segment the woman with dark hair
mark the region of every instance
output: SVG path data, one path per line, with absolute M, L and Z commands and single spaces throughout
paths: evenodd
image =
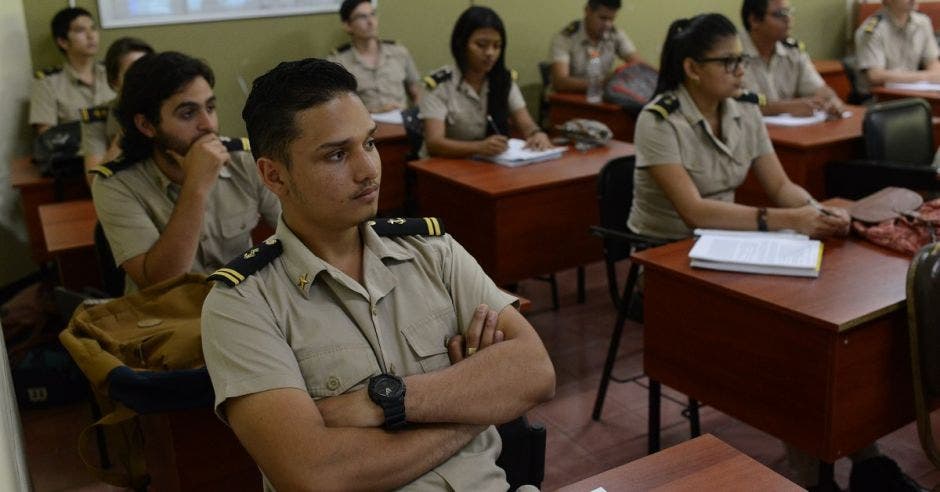
M 691 18 L 676 20 L 670 27 L 663 47 L 656 97 L 639 115 L 635 135 L 637 158 L 634 195 L 628 225 L 633 232 L 661 238 L 674 239 L 690 236 L 693 228 L 710 228 L 748 230 L 771 230 L 790 229 L 816 237 L 848 234 L 849 216 L 845 210 L 819 206 L 807 191 L 789 180 L 774 151 L 753 94 L 742 91 L 743 68 L 748 61 L 733 24 L 721 14 L 702 14 Z M 751 168 L 775 208 L 753 207 L 734 203 L 735 190 L 741 185 Z
M 424 126 L 426 153 L 451 157 L 468 157 L 474 155 L 493 156 L 505 151 L 511 122 L 516 130 L 526 137 L 528 147 L 540 150 L 551 146 L 546 134 L 537 126 L 528 113 L 521 93 L 505 63 L 506 31 L 497 13 L 488 7 L 473 6 L 464 11 L 455 24 L 451 39 L 451 51 L 457 67 L 444 67 L 425 79 L 429 90 L 426 96 L 421 98 L 420 113 Z

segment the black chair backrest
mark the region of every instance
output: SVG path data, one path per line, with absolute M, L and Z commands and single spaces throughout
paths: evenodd
M 539 488 L 544 478 L 546 441 L 546 430 L 543 425 L 536 423 L 530 423 L 524 415 L 497 427 L 502 441 L 502 450 L 496 462 L 506 473 L 511 490 L 515 490 L 523 485 L 531 485 Z
M 97 221 L 94 232 L 94 238 L 95 250 L 101 271 L 102 283 L 104 291 L 110 296 L 115 297 L 119 297 L 124 295 L 125 281 L 125 274 L 123 270 L 115 264 L 111 249 L 100 222 Z
M 863 132 L 866 144 L 867 159 L 910 164 L 930 165 L 934 158 L 931 107 L 925 100 L 917 98 L 909 98 L 875 104 L 868 108 L 863 123 Z
M 609 229 L 624 232 L 628 230 L 626 224 L 632 205 L 634 182 L 635 156 L 628 156 L 614 159 L 608 162 L 601 170 L 598 176 L 597 196 L 600 214 L 600 226 Z M 630 257 L 630 245 L 622 241 L 610 240 L 605 239 L 605 248 L 608 261 L 617 261 Z
M 936 302 L 940 294 L 940 243 L 933 243 L 924 247 L 915 255 L 909 268 L 908 279 L 908 316 L 916 335 L 917 344 L 916 351 L 919 360 L 921 380 L 926 393 L 930 397 L 935 398 L 940 397 L 940 303 Z
M 423 123 L 419 116 L 419 109 L 415 107 L 402 110 L 401 113 L 404 127 L 410 148 L 409 153 L 406 157 L 409 160 L 415 160 L 419 158 L 420 150 L 423 145 Z
M 550 86 L 550 77 L 552 62 L 544 61 L 538 63 L 538 68 L 542 85 L 540 93 L 539 104 L 538 124 L 543 126 L 546 125 L 546 119 L 548 115 L 549 104 L 548 101 L 548 93 Z

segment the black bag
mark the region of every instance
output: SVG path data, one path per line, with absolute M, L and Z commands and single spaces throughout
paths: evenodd
M 50 128 L 43 133 L 34 141 L 33 152 L 33 159 L 36 163 L 42 175 L 58 178 L 82 174 L 84 168 L 83 159 L 79 154 L 81 138 L 81 121 L 68 122 Z
M 21 408 L 37 408 L 74 402 L 84 398 L 89 388 L 84 376 L 69 354 L 59 342 L 53 342 L 31 348 L 12 368 L 12 376 L 16 397 Z

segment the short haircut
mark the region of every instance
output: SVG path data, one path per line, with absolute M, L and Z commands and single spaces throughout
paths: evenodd
M 273 69 L 254 80 L 242 113 L 255 160 L 264 157 L 277 160 L 289 167 L 291 163 L 289 145 L 299 137 L 301 132 L 296 123 L 296 113 L 324 104 L 343 94 L 356 93 L 357 85 L 355 77 L 339 64 L 316 58 L 280 63 Z
M 676 19 L 669 27 L 661 54 L 660 70 L 655 94 L 676 90 L 685 79 L 684 61 L 687 57 L 698 61 L 720 41 L 726 38 L 737 34 L 737 30 L 731 21 L 721 14 L 712 13 L 697 15 L 691 18 Z
M 138 52 L 146 54 L 153 54 L 154 50 L 149 44 L 140 39 L 132 37 L 123 37 L 114 41 L 108 49 L 104 62 L 106 70 L 108 82 L 114 88 L 119 74 L 121 59 L 128 54 Z
M 142 114 L 154 127 L 160 123 L 160 111 L 162 103 L 180 91 L 194 79 L 202 77 L 210 86 L 214 86 L 214 75 L 210 67 L 203 61 L 178 52 L 168 52 L 146 55 L 135 62 L 126 72 L 117 108 L 118 118 L 124 131 L 121 146 L 125 159 L 133 161 L 140 160 L 150 155 L 152 151 L 151 139 L 140 132 L 134 121 L 135 115 Z
M 76 7 L 62 9 L 56 13 L 51 22 L 51 31 L 54 40 L 63 39 L 67 39 L 72 21 L 79 17 L 84 16 L 94 19 L 90 12 L 83 8 Z M 64 53 L 66 51 L 56 44 L 59 51 Z
M 343 22 L 349 22 L 352 11 L 356 8 L 362 3 L 371 3 L 371 0 L 344 0 L 341 6 L 339 11 L 340 17 Z
M 622 4 L 621 0 L 588 0 L 587 7 L 592 10 L 596 10 L 600 7 L 605 7 L 614 10 L 618 10 L 621 8 Z
M 750 17 L 753 16 L 759 19 L 763 19 L 766 16 L 769 0 L 743 0 L 741 11 L 742 22 L 746 31 L 751 31 Z

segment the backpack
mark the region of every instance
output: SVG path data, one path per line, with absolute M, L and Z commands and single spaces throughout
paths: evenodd
M 641 62 L 632 62 L 618 67 L 609 79 L 604 89 L 603 99 L 607 102 L 619 105 L 629 111 L 638 112 L 650 101 L 654 94 L 657 83 L 658 73 L 653 67 Z

